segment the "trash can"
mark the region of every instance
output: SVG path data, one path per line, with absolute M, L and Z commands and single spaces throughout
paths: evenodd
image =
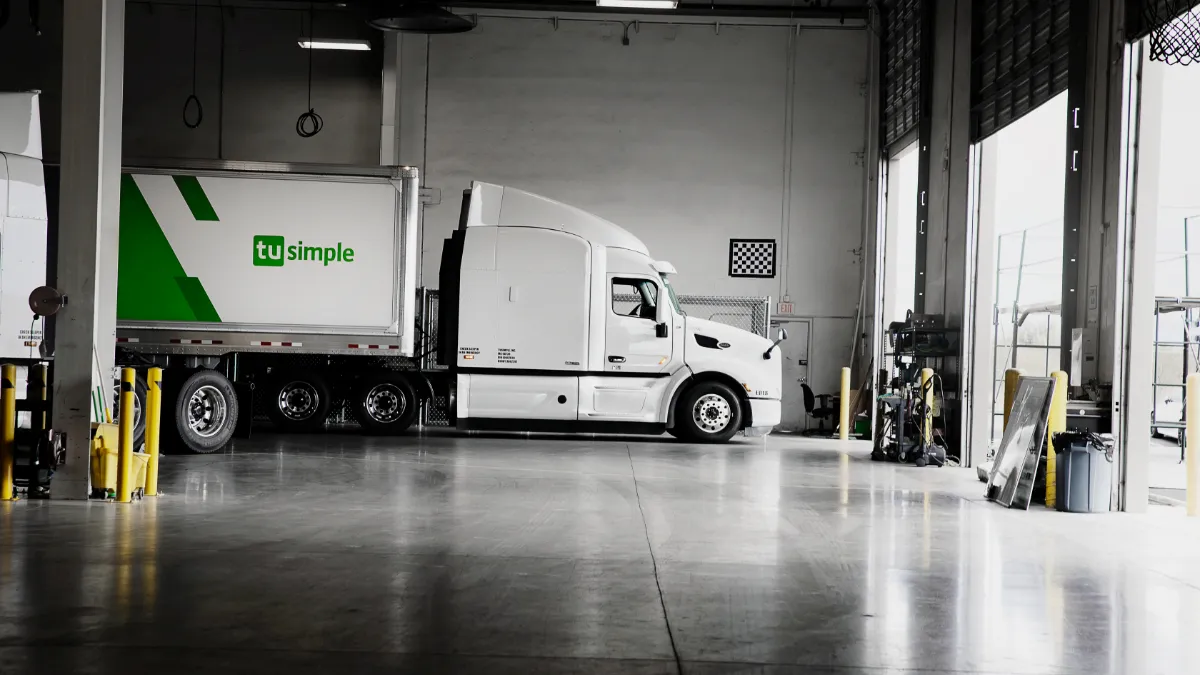
M 1108 512 L 1111 505 L 1111 485 L 1113 470 L 1113 457 L 1110 441 L 1095 433 L 1076 429 L 1055 434 L 1053 440 L 1056 451 L 1056 510 L 1070 512 Z

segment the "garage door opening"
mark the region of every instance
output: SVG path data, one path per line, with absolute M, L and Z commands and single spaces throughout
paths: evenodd
M 988 440 L 994 448 L 1003 432 L 1003 381 L 1006 368 L 1019 368 L 1027 375 L 1042 376 L 1059 369 L 1062 326 L 1061 311 L 1065 169 L 1063 161 L 1067 139 L 1066 116 L 1067 96 L 1063 93 L 977 145 L 978 168 L 977 279 L 987 277 L 990 282 L 979 287 L 988 289 L 990 297 L 975 296 L 992 318 L 990 330 L 977 330 L 973 339 L 974 361 L 983 377 L 991 377 L 991 385 L 975 405 L 975 423 L 987 427 L 974 437 Z

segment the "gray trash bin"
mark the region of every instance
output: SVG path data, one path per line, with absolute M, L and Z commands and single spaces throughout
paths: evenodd
M 1113 458 L 1110 449 L 1110 443 L 1095 433 L 1074 430 L 1054 434 L 1054 446 L 1061 449 L 1056 452 L 1056 510 L 1069 512 L 1105 512 L 1110 511 Z

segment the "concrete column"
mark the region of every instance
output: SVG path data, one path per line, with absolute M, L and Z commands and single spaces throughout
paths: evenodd
M 60 204 L 58 248 L 58 288 L 68 296 L 68 304 L 56 317 L 54 404 L 54 427 L 67 433 L 67 463 L 54 480 L 54 496 L 79 500 L 88 497 L 90 429 L 93 405 L 92 392 L 99 388 L 111 410 L 114 384 L 113 374 L 122 126 L 123 69 L 125 0 L 75 0 L 64 3 Z
M 380 164 L 415 166 L 421 171 L 422 187 L 429 185 L 426 175 L 426 122 L 430 36 L 387 32 L 385 36 L 384 64 L 382 82 L 382 108 L 380 154 Z M 427 285 L 431 282 L 423 276 L 423 255 L 418 254 L 417 284 Z M 418 235 L 421 251 L 425 249 L 422 217 Z
M 1128 275 L 1123 284 L 1119 278 L 1115 291 L 1125 291 L 1124 316 L 1113 339 L 1118 347 L 1111 356 L 1117 363 L 1118 381 L 1114 382 L 1114 431 L 1118 432 L 1119 445 L 1118 462 L 1122 475 L 1119 505 L 1122 510 L 1140 512 L 1147 508 L 1149 495 L 1149 474 L 1148 470 L 1153 398 L 1153 355 L 1159 186 L 1164 65 L 1148 61 L 1143 64 L 1129 64 L 1141 67 L 1140 98 L 1140 116 L 1132 121 L 1137 140 L 1137 181 L 1130 199 L 1136 218 L 1128 220 L 1123 244 L 1127 258 L 1122 266 Z M 1120 307 L 1120 298 L 1113 298 L 1113 302 Z
M 945 314 L 947 326 L 965 331 L 959 337 L 969 337 L 971 303 L 967 297 L 968 275 L 974 272 L 968 260 L 969 229 L 973 224 L 968 212 L 971 171 L 970 137 L 971 19 L 971 2 L 967 0 L 949 0 L 936 3 L 933 52 L 926 229 L 925 243 L 924 312 Z M 969 348 L 968 339 L 959 339 L 959 357 L 945 360 L 941 374 L 946 384 L 947 408 L 955 411 L 949 430 L 951 443 L 961 443 L 965 396 L 968 390 L 962 377 Z

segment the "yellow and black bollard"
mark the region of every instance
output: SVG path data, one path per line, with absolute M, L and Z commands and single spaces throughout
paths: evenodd
M 123 368 L 121 373 L 118 445 L 117 502 L 126 503 L 131 502 L 133 491 L 133 448 L 135 397 L 134 389 L 135 371 L 131 368 Z
M 145 491 L 146 496 L 157 496 L 157 489 L 159 462 L 159 443 L 160 437 L 162 368 L 153 367 L 149 369 L 147 376 L 147 404 L 144 413 L 146 421 L 145 434 L 145 451 L 148 455 Z
M 924 450 L 933 447 L 933 436 L 934 400 L 933 381 L 934 371 L 930 368 L 921 368 L 920 373 L 920 388 L 923 411 L 922 418 L 920 422 L 921 436 L 921 443 Z
M 14 460 L 15 432 L 17 419 L 16 412 L 16 366 L 6 363 L 0 369 L 0 500 L 6 501 L 14 499 Z

